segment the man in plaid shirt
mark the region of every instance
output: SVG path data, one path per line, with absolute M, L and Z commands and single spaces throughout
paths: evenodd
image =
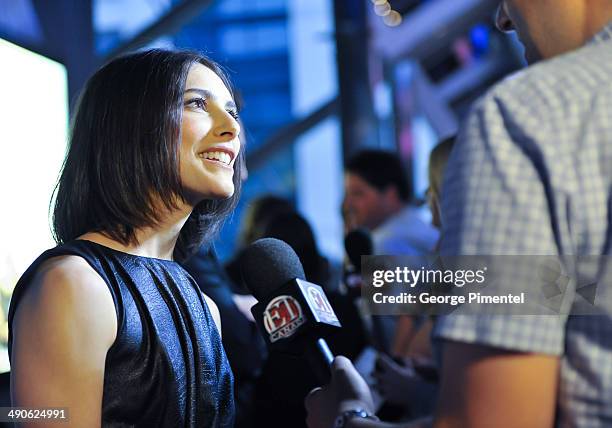
M 494 87 L 476 104 L 464 126 L 448 166 L 443 192 L 443 226 L 441 252 L 450 255 L 610 255 L 612 243 L 612 0 L 506 0 L 501 2 L 496 24 L 503 31 L 515 30 L 524 46 L 528 62 L 535 65 Z M 484 316 L 452 315 L 439 318 L 434 335 L 442 347 L 442 381 L 439 404 L 433 423 L 436 427 L 612 427 L 612 310 L 609 316 Z M 371 409 L 368 392 L 348 361 L 340 358 L 335 362 L 332 385 L 312 393 L 307 400 L 310 428 L 322 427 L 340 413 L 346 427 L 390 426 L 365 417 Z M 599 284 L 605 294 L 612 284 Z

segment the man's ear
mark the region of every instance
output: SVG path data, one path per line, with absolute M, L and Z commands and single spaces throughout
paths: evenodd
M 401 202 L 401 197 L 400 199 L 399 193 L 396 186 L 392 185 L 388 185 L 384 191 L 382 192 L 385 200 L 387 202 L 396 203 Z

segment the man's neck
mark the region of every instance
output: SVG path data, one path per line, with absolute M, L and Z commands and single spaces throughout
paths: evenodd
M 371 228 L 374 230 L 380 227 L 386 223 L 404 209 L 406 205 L 401 202 L 396 203 L 398 204 L 393 204 L 388 207 L 385 211 L 385 213 L 384 217 L 382 217 L 381 221 L 378 222 L 378 224 Z
M 541 38 L 540 53 L 543 59 L 548 59 L 573 51 L 582 47 L 590 41 L 612 21 L 612 3 L 608 0 L 584 0 L 572 3 L 572 7 L 565 8 L 558 16 L 559 23 L 547 21 L 550 28 L 547 29 L 548 38 Z
M 598 2 L 598 7 L 589 7 L 584 20 L 583 32 L 585 36 L 585 42 L 590 40 L 605 27 L 612 22 L 612 3 L 607 0 L 604 2 Z
M 387 220 L 393 217 L 403 210 L 404 209 L 406 205 L 404 203 L 400 202 L 398 202 L 398 203 L 392 206 L 389 212 L 389 214 L 387 218 Z

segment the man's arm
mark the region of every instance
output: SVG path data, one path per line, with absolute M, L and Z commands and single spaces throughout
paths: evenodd
M 559 365 L 559 358 L 554 356 L 503 351 L 493 348 L 450 341 L 444 343 L 443 352 L 442 384 L 434 426 L 439 428 L 454 427 L 492 427 L 501 428 L 508 427 L 543 428 L 552 426 L 554 421 Z
M 19 303 L 13 322 L 13 335 L 11 381 L 12 406 L 37 407 L 68 407 L 69 427 L 96 427 L 101 425 L 101 410 L 106 354 L 115 339 L 117 331 L 117 319 L 113 299 L 104 281 L 81 257 L 67 256 L 52 259 L 43 265 Z
M 559 361 L 558 357 L 535 354 L 509 352 L 493 348 L 454 342 L 445 342 L 442 372 L 442 383 L 438 409 L 433 420 L 427 419 L 399 424 L 393 424 L 355 417 L 346 424 L 346 428 L 465 428 L 495 427 L 550 428 L 554 421 Z M 371 394 L 365 382 L 346 358 L 340 357 L 333 362 L 331 384 L 310 393 L 306 400 L 308 428 L 327 428 L 333 426 L 334 418 L 346 410 L 361 409 L 373 413 Z

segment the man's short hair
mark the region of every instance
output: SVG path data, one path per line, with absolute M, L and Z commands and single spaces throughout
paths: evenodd
M 380 192 L 386 191 L 390 185 L 396 188 L 399 198 L 406 203 L 410 198 L 410 193 L 407 175 L 398 154 L 381 150 L 368 149 L 359 152 L 349 159 L 345 166 L 345 171 L 358 176 Z

